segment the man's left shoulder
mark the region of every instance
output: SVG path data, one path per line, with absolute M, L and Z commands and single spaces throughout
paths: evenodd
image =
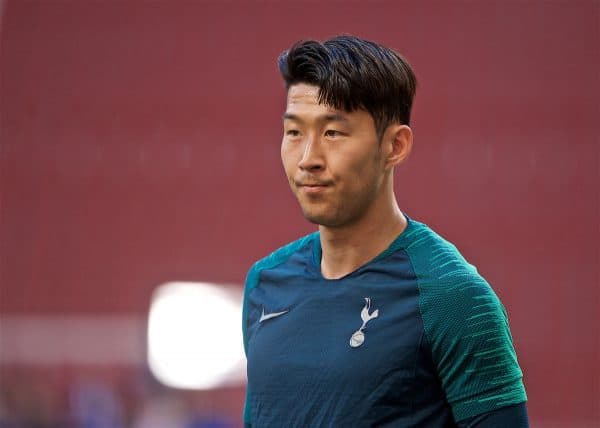
M 410 258 L 417 278 L 421 288 L 425 288 L 429 291 L 442 291 L 452 287 L 468 284 L 472 286 L 488 289 L 490 287 L 473 264 L 469 263 L 453 243 L 449 241 L 433 230 L 428 225 L 411 220 L 411 225 L 408 245 L 406 245 L 406 251 Z
M 443 237 L 424 224 L 417 223 L 415 228 L 420 235 L 413 246 L 409 246 L 407 250 L 412 261 L 420 293 L 421 309 L 427 317 L 433 312 L 443 315 L 447 322 L 449 318 L 463 319 L 468 314 L 475 316 L 481 312 L 494 311 L 500 318 L 504 318 L 506 314 L 503 306 L 491 286 L 474 265 L 467 261 L 454 244 Z
M 422 236 L 414 242 L 411 259 L 415 265 L 419 289 L 419 306 L 426 336 L 444 389 L 456 420 L 461 420 L 505 407 L 525 402 L 526 396 L 522 380 L 522 372 L 518 364 L 509 328 L 506 310 L 492 288 L 475 267 L 466 260 L 454 245 L 427 227 L 423 226 L 419 228 Z

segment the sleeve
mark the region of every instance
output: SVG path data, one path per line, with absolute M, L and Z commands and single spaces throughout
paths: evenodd
M 527 408 L 525 403 L 504 407 L 497 410 L 466 419 L 458 423 L 458 428 L 504 428 L 508 427 L 515 428 L 529 428 Z
M 422 288 L 421 299 L 421 309 L 426 335 L 431 347 L 433 360 L 455 420 L 459 422 L 480 415 L 498 411 L 504 407 L 517 405 L 526 401 L 526 395 L 522 380 L 522 373 L 518 364 L 509 328 L 506 312 L 500 301 L 489 285 L 474 269 L 460 269 Z M 489 426 L 476 424 L 467 426 Z M 502 426 L 522 426 L 506 424 Z
M 244 428 L 250 428 L 252 427 L 250 414 L 249 403 L 249 392 L 247 387 L 243 414 L 243 418 Z
M 242 307 L 242 327 L 244 351 L 247 358 L 248 348 L 248 317 L 247 298 L 252 289 L 256 287 L 258 283 L 259 273 L 256 263 L 248 272 L 245 283 Z M 245 401 L 243 415 L 244 428 L 251 428 L 251 422 L 250 399 L 251 395 L 250 390 L 250 386 L 247 382 Z

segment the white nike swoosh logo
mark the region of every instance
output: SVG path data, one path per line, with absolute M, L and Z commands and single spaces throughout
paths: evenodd
M 290 311 L 289 310 L 289 309 L 284 311 L 265 314 L 264 310 L 264 306 L 263 309 L 262 314 L 259 320 L 259 323 L 261 323 L 266 320 L 274 318 L 282 315 Z

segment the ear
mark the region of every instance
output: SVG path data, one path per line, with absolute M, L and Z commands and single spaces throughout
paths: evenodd
M 413 143 L 413 133 L 410 127 L 406 125 L 394 124 L 389 126 L 384 135 L 383 144 L 386 144 L 386 169 L 390 169 L 401 163 L 406 159 L 407 159 L 411 151 Z

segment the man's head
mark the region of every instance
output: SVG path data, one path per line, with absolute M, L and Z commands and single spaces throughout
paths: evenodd
M 408 65 L 397 53 L 374 43 L 348 36 L 333 38 L 323 43 L 312 41 L 298 43 L 280 56 L 279 65 L 288 90 L 281 152 L 283 164 L 291 187 L 299 202 L 306 218 L 315 223 L 331 228 L 346 227 L 364 220 L 379 219 L 395 205 L 393 190 L 393 168 L 407 157 L 412 145 L 412 132 L 408 125 L 415 88 L 415 77 Z
M 394 123 L 410 125 L 410 114 L 416 87 L 416 78 L 409 64 L 403 57 L 393 50 L 370 41 L 351 36 L 339 36 L 322 42 L 311 40 L 298 42 L 281 54 L 278 61 L 279 69 L 287 88 L 298 83 L 306 83 L 319 87 L 319 101 L 337 109 L 349 112 L 359 109 L 369 112 L 374 120 L 378 136 L 381 137 L 389 124 Z

